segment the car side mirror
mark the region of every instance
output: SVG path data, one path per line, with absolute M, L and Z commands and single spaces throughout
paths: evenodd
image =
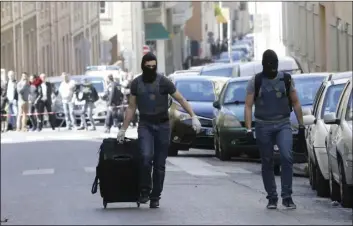
M 213 102 L 213 107 L 217 109 L 220 109 L 220 102 L 217 100 Z
M 308 108 L 304 108 L 303 110 L 302 108 L 303 114 L 303 116 L 310 115 L 312 115 L 312 110 Z
M 314 124 L 316 123 L 316 119 L 315 116 L 314 116 L 310 114 L 311 115 L 304 115 L 303 118 L 303 122 L 305 126 L 309 126 Z
M 335 113 L 331 113 L 324 115 L 324 123 L 329 125 L 338 124 L 340 123 L 340 120 L 336 118 L 336 117 Z

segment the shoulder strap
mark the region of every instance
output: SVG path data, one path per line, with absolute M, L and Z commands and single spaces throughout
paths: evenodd
M 255 101 L 258 96 L 259 92 L 262 82 L 262 80 L 261 73 L 259 73 L 255 75 L 254 82 L 254 87 L 255 91 L 254 95 L 254 99 Z
M 283 73 L 284 82 L 285 84 L 286 94 L 288 98 L 289 108 L 292 112 L 293 109 L 292 106 L 292 102 L 290 96 L 291 81 L 292 79 L 290 74 L 281 72 L 282 73 Z

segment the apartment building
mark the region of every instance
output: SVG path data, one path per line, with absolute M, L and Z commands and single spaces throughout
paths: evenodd
M 29 73 L 39 73 L 43 72 L 51 76 L 56 76 L 64 71 L 73 74 L 83 74 L 86 65 L 97 64 L 99 59 L 99 45 L 100 41 L 99 30 L 99 2 L 1 2 L 1 68 L 17 71 L 17 77 L 20 77 L 20 72 L 25 71 Z
M 287 55 L 291 55 L 297 58 L 302 64 L 307 72 L 332 71 L 343 71 L 352 70 L 352 2 L 301 2 L 282 2 L 282 12 L 283 42 L 286 47 Z
M 226 2 L 222 2 L 222 7 L 230 8 L 229 9 L 230 13 L 231 27 L 231 37 L 235 37 L 244 35 L 250 32 L 251 29 L 250 24 L 250 14 L 248 8 L 248 2 L 232 1 L 224 1 Z M 223 36 L 224 38 L 228 37 L 227 33 L 227 24 L 224 24 L 223 31 Z

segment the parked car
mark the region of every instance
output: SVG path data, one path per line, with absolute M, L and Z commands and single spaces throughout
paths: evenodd
M 229 77 L 237 77 L 237 67 L 239 63 L 240 62 L 235 62 L 237 63 L 228 63 L 211 65 L 203 67 L 199 74 L 202 76 L 210 76 Z
M 218 96 L 223 86 L 226 82 L 227 78 L 220 77 L 200 76 L 185 76 L 181 75 L 179 76 L 173 76 L 172 81 L 175 85 L 177 89 L 189 103 L 201 122 L 202 130 L 199 134 L 194 134 L 190 131 L 191 119 L 188 113 L 185 112 L 178 102 L 171 98 L 170 101 L 170 105 L 169 114 L 171 126 L 171 142 L 169 152 L 169 156 L 176 156 L 179 150 L 187 151 L 192 147 L 213 147 L 213 131 L 212 127 L 213 109 L 212 105 Z
M 252 77 L 248 75 L 247 77 L 233 78 L 228 81 L 224 87 L 218 99 L 213 104 L 215 110 L 214 112 L 215 116 L 212 121 L 214 133 L 214 146 L 216 157 L 220 158 L 223 161 L 228 160 L 233 156 L 238 156 L 241 154 L 246 154 L 251 157 L 258 158 L 259 154 L 255 139 L 251 141 L 247 139 L 245 123 L 244 108 L 246 93 L 246 89 L 248 82 Z M 253 124 L 254 126 L 254 119 Z
M 326 145 L 328 157 L 329 173 L 330 189 L 331 199 L 335 201 L 340 201 L 342 206 L 349 208 L 353 207 L 353 164 L 352 141 L 352 118 L 353 114 L 352 101 L 352 77 L 347 83 L 341 96 L 339 102 L 338 107 L 335 113 L 329 113 L 324 116 L 324 123 L 331 125 L 326 141 Z
M 258 73 L 262 72 L 263 68 L 262 67 L 262 62 L 260 61 L 250 61 L 252 62 L 247 62 L 242 64 L 238 64 L 236 70 L 236 77 L 248 76 L 252 76 Z M 278 71 L 281 71 L 286 72 L 292 74 L 296 74 L 303 73 L 303 71 L 299 63 L 294 58 L 290 57 L 279 57 Z
M 248 60 L 245 53 L 241 51 L 232 51 L 231 55 L 232 57 L 232 62 L 247 62 Z M 220 54 L 220 58 L 216 60 L 213 61 L 216 63 L 232 63 L 230 62 L 229 53 L 227 52 L 223 52 Z
M 334 113 L 336 110 L 340 96 L 346 83 L 352 76 L 352 72 L 346 72 L 340 73 L 331 74 L 325 78 L 318 91 L 315 98 L 312 111 L 312 114 L 303 116 L 309 125 L 307 131 L 307 138 L 306 136 L 308 155 L 308 167 L 309 179 L 312 189 L 316 190 L 318 196 L 323 197 L 329 196 L 330 191 L 329 186 L 328 159 L 325 144 L 325 140 L 328 134 L 330 127 L 330 125 L 325 124 L 323 119 L 325 114 L 330 113 Z
M 176 71 L 168 76 L 169 77 L 176 74 L 181 75 L 182 73 L 182 75 L 186 74 L 190 74 L 197 75 L 200 73 L 200 70 L 196 69 L 189 69 L 187 70 L 180 70 Z
M 244 52 L 245 55 L 248 60 L 251 60 L 253 54 L 252 52 L 252 48 L 248 43 L 242 42 L 241 44 L 235 43 L 237 44 L 232 45 L 231 50 L 234 51 L 240 51 Z

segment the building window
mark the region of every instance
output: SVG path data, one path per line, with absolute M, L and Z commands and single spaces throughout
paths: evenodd
M 106 2 L 104 1 L 100 1 L 100 13 L 104 14 L 106 11 Z
M 242 11 L 246 11 L 247 9 L 247 2 L 240 2 L 239 10 Z
M 161 6 L 161 2 L 151 1 L 153 2 L 142 2 L 143 9 L 152 8 L 160 8 Z

